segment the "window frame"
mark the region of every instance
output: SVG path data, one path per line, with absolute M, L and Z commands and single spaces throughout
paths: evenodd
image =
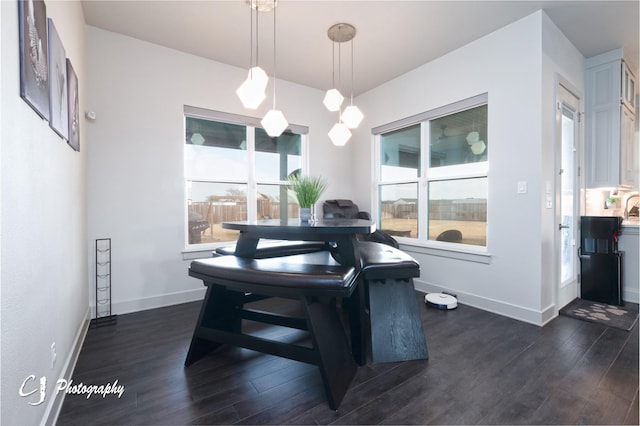
M 259 118 L 189 106 L 185 105 L 183 111 L 182 156 L 183 176 L 183 226 L 184 248 L 183 253 L 198 252 L 209 252 L 219 247 L 234 243 L 234 241 L 227 241 L 193 244 L 189 243 L 189 236 L 188 221 L 189 207 L 188 186 L 190 182 L 201 182 L 238 184 L 247 186 L 247 220 L 254 222 L 257 218 L 257 188 L 261 185 L 287 185 L 288 181 L 264 179 L 257 179 L 255 170 L 256 150 L 256 129 L 263 129 Z M 188 117 L 220 123 L 240 125 L 245 127 L 246 136 L 247 168 L 247 180 L 237 179 L 211 178 L 205 178 L 198 176 L 190 176 L 186 174 L 186 161 L 184 153 L 186 121 Z M 300 153 L 302 174 L 309 170 L 308 139 L 309 127 L 295 124 L 289 124 L 286 130 L 300 136 Z M 193 258 L 188 254 L 185 259 Z
M 372 130 L 374 145 L 373 156 L 373 180 L 372 209 L 377 225 L 381 225 L 381 211 L 380 188 L 385 185 L 394 184 L 417 183 L 418 210 L 417 214 L 418 234 L 416 238 L 400 237 L 394 237 L 402 244 L 417 247 L 420 252 L 484 263 L 488 263 L 490 238 L 489 237 L 489 211 L 490 207 L 489 196 L 489 157 L 486 161 L 447 166 L 430 167 L 430 121 L 443 117 L 485 105 L 489 108 L 489 101 L 487 92 L 479 95 L 456 102 L 373 128 Z M 487 178 L 487 200 L 486 241 L 484 246 L 438 241 L 428 239 L 429 219 L 429 198 L 428 190 L 430 182 L 464 179 L 471 178 Z M 381 138 L 384 134 L 410 127 L 420 123 L 420 175 L 416 178 L 381 181 Z M 490 115 L 487 111 L 487 128 Z

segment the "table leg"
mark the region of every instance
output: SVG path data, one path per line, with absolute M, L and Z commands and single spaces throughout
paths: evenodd
M 188 366 L 205 356 L 206 354 L 220 346 L 221 343 L 211 341 L 201 336 L 200 330 L 211 328 L 237 333 L 241 332 L 241 319 L 237 314 L 237 309 L 243 305 L 241 293 L 228 291 L 224 287 L 212 284 L 208 284 L 207 291 L 199 315 L 185 362 L 185 366 Z
M 310 297 L 301 297 L 309 329 L 316 349 L 317 359 L 329 405 L 332 409 L 337 410 L 345 394 L 357 371 L 357 367 L 349 351 L 349 345 L 334 300 L 329 303 L 320 303 Z
M 359 365 L 366 365 L 367 361 L 368 343 L 368 323 L 367 325 L 368 317 L 365 310 L 366 306 L 365 298 L 366 286 L 362 277 L 358 277 L 358 281 L 355 289 L 350 298 L 346 301 L 348 310 L 352 352 L 355 362 Z
M 247 236 L 244 232 L 240 232 L 238 239 L 236 243 L 235 256 L 246 258 L 254 258 L 256 253 L 257 246 L 260 238 L 251 237 Z
M 366 310 L 366 286 L 362 277 L 359 277 L 354 291 L 350 298 L 345 301 L 349 316 L 352 352 L 355 360 L 358 365 L 365 365 L 367 361 L 368 343 L 368 316 Z M 349 235 L 336 241 L 337 245 L 337 258 L 340 263 L 344 265 L 354 265 L 359 271 L 361 268 L 361 259 L 359 251 L 359 246 L 355 235 Z

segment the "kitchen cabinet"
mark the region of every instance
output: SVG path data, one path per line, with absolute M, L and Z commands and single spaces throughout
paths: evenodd
M 622 232 L 619 238 L 618 249 L 624 252 L 622 260 L 622 276 L 623 298 L 626 301 L 638 303 L 640 300 L 640 226 L 636 225 L 626 225 L 623 223 L 621 230 Z
M 636 87 L 635 77 L 623 58 L 623 49 L 618 49 L 586 60 L 585 132 L 587 188 L 597 188 L 634 187 L 637 170 L 634 146 Z

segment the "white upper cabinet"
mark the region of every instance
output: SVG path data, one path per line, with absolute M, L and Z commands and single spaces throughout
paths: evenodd
M 587 187 L 592 188 L 633 187 L 637 170 L 636 163 L 634 159 L 635 97 L 636 86 L 635 77 L 624 61 L 622 49 L 618 49 L 586 60 L 586 117 L 585 121 L 586 163 Z

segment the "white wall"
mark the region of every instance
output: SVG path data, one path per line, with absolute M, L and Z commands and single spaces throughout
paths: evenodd
M 449 290 L 457 294 L 462 302 L 537 324 L 544 322 L 551 314 L 549 292 L 550 278 L 545 271 L 551 259 L 547 242 L 551 235 L 546 229 L 541 232 L 551 213 L 544 209 L 543 199 L 544 181 L 553 172 L 546 165 L 553 156 L 552 146 L 553 130 L 549 117 L 553 118 L 553 102 L 549 103 L 549 91 L 554 92 L 553 79 L 549 80 L 549 73 L 556 69 L 546 58 L 543 73 L 543 31 L 549 30 L 550 22 L 543 12 L 537 12 L 359 96 L 356 102 L 366 114 L 362 129 L 368 129 L 483 93 L 488 93 L 488 140 L 490 165 L 489 176 L 488 237 L 489 264 L 485 264 L 425 254 L 409 246 L 402 247 L 412 253 L 421 264 L 421 276 L 415 286 L 425 291 Z M 357 202 L 374 210 L 368 189 L 372 187 L 372 172 L 368 162 L 354 162 L 356 183 L 359 188 Z M 363 130 L 357 134 L 354 158 L 369 159 L 372 155 L 372 136 Z M 567 60 L 568 73 L 574 74 L 582 65 L 573 48 Z M 528 194 L 516 194 L 517 181 L 527 181 Z M 559 34 L 553 33 L 552 38 L 561 38 Z
M 203 284 L 187 275 L 188 261 L 183 260 L 185 212 L 184 203 L 183 150 L 184 140 L 183 106 L 187 105 L 232 113 L 262 117 L 271 104 L 270 96 L 257 113 L 244 109 L 234 92 L 245 78 L 247 71 L 92 27 L 87 27 L 88 96 L 87 108 L 96 112 L 97 120 L 86 125 L 91 144 L 88 148 L 88 167 L 89 245 L 96 238 L 112 237 L 113 293 L 114 311 L 119 314 L 203 297 Z M 325 110 L 322 102 L 323 92 L 279 80 L 277 86 L 278 106 L 291 123 L 309 126 L 310 173 L 327 177 L 329 186 L 324 198 L 351 198 L 355 190 L 351 183 L 350 146 L 335 148 L 326 135 L 336 118 Z
M 85 178 L 86 133 L 81 125 L 81 153 L 74 152 L 19 96 L 18 1 L 1 1 L 1 116 L 1 226 L 1 344 L 1 424 L 38 424 L 59 407 L 60 398 L 53 400 L 53 386 L 59 378 L 68 377 L 74 347 L 84 331 L 88 317 L 88 304 Z M 47 2 L 47 15 L 52 18 L 79 79 L 80 103 L 82 108 L 86 76 L 84 62 L 84 20 L 80 3 L 75 1 Z M 41 405 L 33 406 L 27 403 L 39 401 L 39 395 L 22 398 L 17 393 L 24 381 L 30 374 L 47 377 L 47 398 Z M 58 360 L 52 369 L 50 363 L 50 346 L 55 340 Z M 37 389 L 37 383 L 30 382 L 25 390 Z

